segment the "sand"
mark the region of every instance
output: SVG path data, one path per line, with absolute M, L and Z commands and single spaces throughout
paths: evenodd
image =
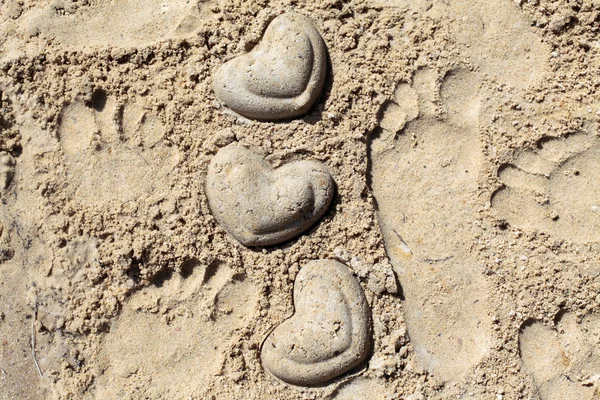
M 495 399 L 586 400 L 600 397 L 600 123 L 600 3 L 596 0 L 414 0 L 299 1 L 7 0 L 0 7 L 0 399 Z M 252 150 L 267 170 L 280 171 L 295 163 L 320 163 L 335 181 L 335 195 L 325 214 L 288 241 L 267 247 L 245 247 L 213 216 L 206 193 L 209 164 L 219 150 L 233 143 Z M 257 49 L 270 22 L 288 11 L 309 17 L 327 47 L 327 71 L 323 92 L 306 115 L 274 122 L 253 120 L 228 109 L 212 88 L 214 74 L 226 63 Z M 331 293 L 338 305 L 319 314 L 319 330 L 338 314 L 340 321 L 367 320 L 372 349 L 361 364 L 340 371 L 314 386 L 286 384 L 261 363 L 262 345 L 275 331 L 291 349 L 296 341 L 315 361 L 323 359 L 300 334 L 304 317 L 319 308 L 321 293 Z M 316 260 L 337 260 L 361 286 L 371 314 L 342 311 L 346 281 L 317 276 L 300 313 L 294 307 L 294 285 L 301 269 Z M 285 95 L 302 89 L 291 84 Z

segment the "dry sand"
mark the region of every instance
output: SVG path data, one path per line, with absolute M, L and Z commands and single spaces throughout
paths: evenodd
M 587 400 L 600 398 L 600 43 L 600 2 L 596 0 L 406 0 L 306 1 L 6 0 L 0 8 L 0 399 L 494 399 Z M 318 387 L 293 386 L 279 380 L 261 366 L 261 345 L 273 330 L 294 314 L 293 292 L 295 276 L 310 260 L 335 259 L 348 266 L 361 285 L 372 312 L 373 350 L 364 364 Z M 246 248 L 226 233 L 211 213 L 204 189 L 209 163 L 218 150 L 235 142 L 254 151 L 274 168 L 305 159 L 325 164 L 336 182 L 336 195 L 326 215 L 306 232 L 280 246 Z M 324 93 L 307 116 L 275 123 L 252 121 L 227 110 L 214 94 L 212 76 L 223 63 L 256 47 L 271 20 L 289 10 L 310 17 L 326 43 L 329 58 Z

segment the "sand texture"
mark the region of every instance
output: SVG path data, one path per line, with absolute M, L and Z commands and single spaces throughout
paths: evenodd
M 600 398 L 600 0 L 329 0 L 307 1 L 285 0 L 7 0 L 0 2 L 0 400 L 222 399 L 439 400 L 592 400 Z

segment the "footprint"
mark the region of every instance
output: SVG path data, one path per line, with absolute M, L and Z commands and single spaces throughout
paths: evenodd
M 280 325 L 267 337 L 261 349 L 261 357 L 263 365 L 270 373 L 288 383 L 305 386 L 321 384 L 339 376 L 362 363 L 370 354 L 372 333 L 370 308 L 360 285 L 346 266 L 334 260 L 311 261 L 301 269 L 296 278 L 294 286 L 294 315 Z
M 326 46 L 321 36 L 310 19 L 298 13 L 285 13 L 274 19 L 267 28 L 261 42 L 250 52 L 227 62 L 216 71 L 213 81 L 214 90 L 217 97 L 233 110 L 246 117 L 262 120 L 272 120 L 292 118 L 305 114 L 319 97 L 323 88 L 326 72 Z
M 600 139 L 579 133 L 563 138 L 545 138 L 538 142 L 536 149 L 523 151 L 517 154 L 513 162 L 501 166 L 497 174 L 503 186 L 494 193 L 491 200 L 492 206 L 497 210 L 499 217 L 516 226 L 524 229 L 545 231 L 556 238 L 577 242 L 597 242 L 600 231 L 600 176 L 597 165 L 600 155 Z
M 476 218 L 479 205 L 477 179 L 481 169 L 483 157 L 478 137 L 479 81 L 472 73 L 461 69 L 450 71 L 443 79 L 439 90 L 437 76 L 433 71 L 425 69 L 417 72 L 411 85 L 401 83 L 395 91 L 395 101 L 384 106 L 381 118 L 381 128 L 370 140 L 371 185 L 376 200 L 379 223 L 384 237 L 386 250 L 403 289 L 405 316 L 409 334 L 420 366 L 442 380 L 458 379 L 486 355 L 490 347 L 490 325 L 482 267 L 470 254 L 476 231 Z M 437 104 L 444 104 L 445 118 L 439 113 Z
M 538 389 L 541 400 L 590 400 L 600 398 L 600 318 L 596 315 L 588 315 L 579 320 L 575 314 L 567 312 L 559 315 L 555 330 L 537 321 L 530 321 L 525 324 L 520 333 L 519 341 L 521 357 L 526 370 L 531 374 Z
M 333 179 L 325 166 L 315 161 L 304 161 L 292 162 L 274 170 L 264 159 L 238 144 L 232 144 L 220 150 L 211 161 L 208 171 L 206 189 L 210 207 L 213 214 L 225 230 L 246 246 L 263 246 L 277 244 L 295 237 L 315 224 L 326 213 L 334 193 L 334 183 Z
M 44 41 L 49 41 L 63 49 L 87 51 L 100 47 L 121 48 L 142 47 L 151 45 L 158 42 L 176 38 L 189 37 L 201 24 L 205 2 L 192 2 L 185 0 L 173 0 L 166 2 L 162 0 L 146 0 L 142 3 L 136 0 L 121 0 L 117 2 L 108 1 L 96 2 L 88 2 L 84 6 L 80 2 L 62 1 L 44 2 L 28 9 L 20 17 L 16 36 L 27 42 L 34 41 L 38 38 Z M 17 41 L 10 46 L 16 50 L 33 46 L 25 46 L 23 42 Z M 17 37 L 10 37 L 11 41 L 15 41 Z
M 163 191 L 168 185 L 170 173 L 178 162 L 178 156 L 173 148 L 164 143 L 164 128 L 160 120 L 135 103 L 121 105 L 102 91 L 97 89 L 89 104 L 79 99 L 68 106 L 61 112 L 58 129 L 61 147 L 65 156 L 65 163 L 70 184 L 75 193 L 73 198 L 83 203 L 104 206 L 113 201 L 123 202 L 137 199 L 157 191 Z
M 449 38 L 458 45 L 461 52 L 472 64 L 478 68 L 478 72 L 502 83 L 518 88 L 535 85 L 541 81 L 548 69 L 551 50 L 534 27 L 535 23 L 528 18 L 525 13 L 509 1 L 493 0 L 489 1 L 455 0 L 434 1 L 430 0 L 375 0 L 376 4 L 385 7 L 395 7 L 406 10 L 405 15 L 418 15 L 420 21 L 436 21 L 443 24 L 443 29 L 447 30 Z M 402 30 L 398 30 L 395 36 L 401 34 Z
M 95 398 L 102 399 L 130 398 L 139 394 L 140 384 L 144 385 L 144 394 L 149 398 L 192 398 L 205 389 L 206 383 L 220 373 L 225 359 L 232 356 L 227 353 L 229 346 L 242 340 L 238 331 L 255 319 L 259 292 L 253 283 L 246 277 L 238 275 L 226 265 L 215 262 L 209 265 L 201 265 L 197 260 L 188 260 L 181 268 L 181 272 L 165 272 L 156 277 L 154 285 L 144 288 L 124 304 L 122 313 L 112 324 L 110 331 L 102 341 L 97 359 L 101 363 L 95 366 L 98 375 L 94 390 Z
M 541 36 L 532 27 L 532 22 L 512 2 L 498 1 L 451 0 L 447 2 L 434 2 L 440 13 L 453 16 L 454 20 L 450 27 L 453 35 L 461 46 L 461 50 L 478 66 L 481 73 L 494 77 L 500 82 L 506 83 L 514 87 L 526 87 L 540 82 L 548 68 L 548 61 L 551 50 L 542 40 Z

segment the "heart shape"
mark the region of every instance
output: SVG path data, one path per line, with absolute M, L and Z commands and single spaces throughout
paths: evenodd
M 273 120 L 290 118 L 305 114 L 319 97 L 323 88 L 326 72 L 326 47 L 322 38 L 310 19 L 298 13 L 285 13 L 276 18 L 269 24 L 261 41 L 252 51 L 228 61 L 216 71 L 213 81 L 213 88 L 218 98 L 234 111 L 247 117 L 262 120 Z
M 341 375 L 365 361 L 371 351 L 372 326 L 370 309 L 361 286 L 346 266 L 334 260 L 311 261 L 298 273 L 294 286 L 294 298 L 295 314 L 272 331 L 263 344 L 261 350 L 261 357 L 263 365 L 271 374 L 288 383 L 306 386 L 321 384 Z
M 308 229 L 324 215 L 330 205 L 334 192 L 334 182 L 327 168 L 320 163 L 313 161 L 296 161 L 274 169 L 262 158 L 242 146 L 232 144 L 221 149 L 211 161 L 208 169 L 206 191 L 212 213 L 225 230 L 246 246 L 263 246 L 277 244 L 290 239 Z

